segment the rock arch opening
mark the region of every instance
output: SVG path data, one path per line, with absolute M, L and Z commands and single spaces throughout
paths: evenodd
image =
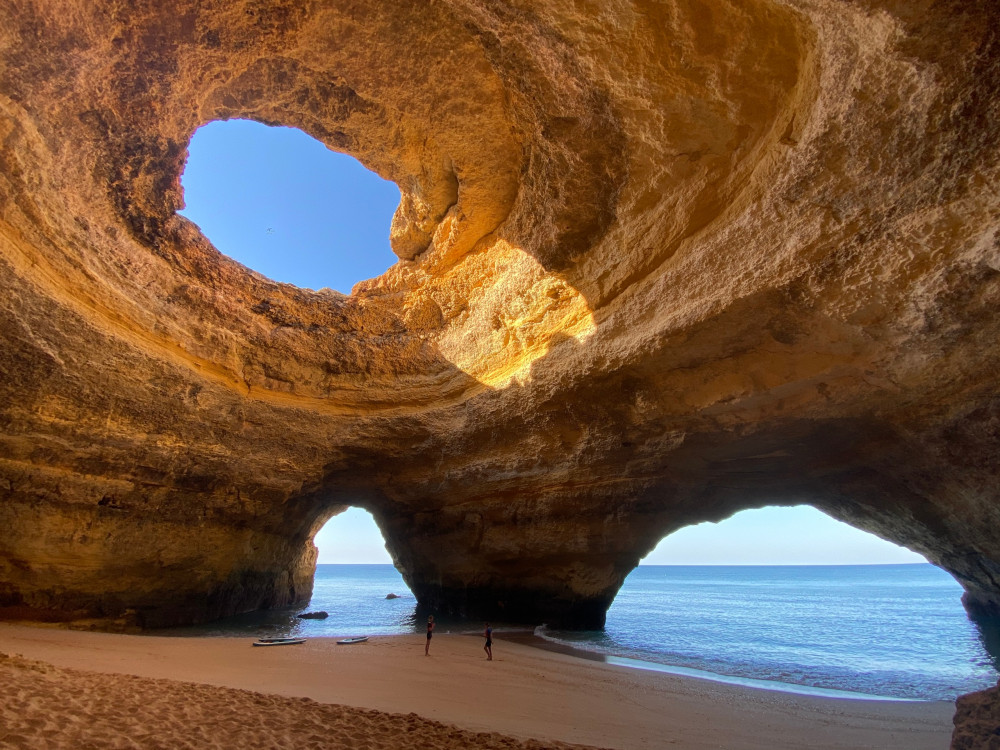
M 762 680 L 764 686 L 803 691 L 834 690 L 899 698 L 953 700 L 957 694 L 990 686 L 998 677 L 993 631 L 968 617 L 960 602 L 962 587 L 945 571 L 928 563 L 922 556 L 838 521 L 809 506 L 771 507 L 741 511 L 719 523 L 696 523 L 670 534 L 628 575 L 610 607 L 603 631 L 547 631 L 547 638 L 669 671 L 695 670 L 703 676 L 726 681 Z
M 854 565 L 928 563 L 924 556 L 836 519 L 809 505 L 792 506 L 769 506 L 741 511 L 717 523 L 708 521 L 687 526 L 667 536 L 640 562 L 640 566 L 652 565 Z
M 211 121 L 194 132 L 181 182 L 186 206 L 179 213 L 197 224 L 219 251 L 271 279 L 310 289 L 331 288 L 348 295 L 355 283 L 381 274 L 397 261 L 389 243 L 391 220 L 401 198 L 397 186 L 370 171 L 351 156 L 331 150 L 298 128 L 272 127 L 250 120 Z
M 318 551 L 311 598 L 303 612 L 322 614 L 319 618 L 309 617 L 299 624 L 296 632 L 320 635 L 346 636 L 353 635 L 385 635 L 411 632 L 415 623 L 416 601 L 385 547 L 385 539 L 372 514 L 361 507 L 349 507 L 329 518 L 315 534 L 312 541 Z
M 312 540 L 318 551 L 317 564 L 369 564 L 392 564 L 392 559 L 385 547 L 385 539 L 374 518 L 371 513 L 359 507 L 349 507 L 326 520 Z

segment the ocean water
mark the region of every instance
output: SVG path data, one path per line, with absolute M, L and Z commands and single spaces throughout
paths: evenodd
M 641 566 L 632 572 L 610 608 L 604 632 L 540 631 L 545 638 L 586 650 L 725 676 L 899 698 L 950 701 L 960 694 L 997 684 L 998 660 L 987 651 L 994 635 L 970 620 L 960 602 L 962 590 L 950 575 L 930 564 L 858 566 Z
M 811 692 L 840 691 L 876 696 L 924 700 L 953 700 L 957 695 L 995 685 L 1000 674 L 1000 625 L 992 627 L 970 621 L 960 602 L 962 589 L 947 573 L 929 564 L 864 566 L 641 566 L 630 574 L 610 609 L 604 631 L 563 631 L 540 627 L 535 632 L 548 641 L 604 656 L 608 661 L 732 681 Z M 324 620 L 298 620 L 294 610 L 250 614 L 183 631 L 191 634 L 266 636 L 289 635 L 316 636 L 388 635 L 423 631 L 423 617 L 418 621 L 415 600 L 392 565 L 319 565 L 309 610 L 326 610 L 330 616 Z M 480 632 L 482 623 L 439 619 L 438 632 Z M 495 622 L 498 634 L 505 626 Z M 392 592 L 400 598 L 385 599 Z
M 275 637 L 292 636 L 316 637 L 323 636 L 334 637 L 392 635 L 412 633 L 418 630 L 416 616 L 416 600 L 392 564 L 319 564 L 316 571 L 312 598 L 307 607 L 303 608 L 248 613 L 189 628 L 171 629 L 172 634 L 187 635 Z M 301 620 L 296 614 L 306 612 L 326 611 L 329 616 L 321 620 Z M 398 598 L 386 599 L 387 594 L 396 594 Z

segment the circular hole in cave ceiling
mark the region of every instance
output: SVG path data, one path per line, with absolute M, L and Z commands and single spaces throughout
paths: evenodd
M 195 223 L 219 251 L 271 279 L 309 289 L 332 288 L 349 295 L 355 283 L 381 274 L 397 261 L 389 242 L 390 222 L 401 197 L 397 187 L 363 167 L 355 158 L 329 150 L 320 142 L 294 128 L 268 126 L 248 120 L 215 121 L 198 129 L 190 140 L 188 161 L 181 179 L 186 205 L 179 213 Z

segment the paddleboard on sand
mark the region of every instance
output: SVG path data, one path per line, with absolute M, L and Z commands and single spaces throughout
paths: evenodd
M 294 645 L 304 643 L 306 639 L 304 638 L 289 638 L 269 638 L 259 639 L 252 643 L 253 646 L 267 646 Z
M 363 636 L 361 637 L 355 637 L 343 639 L 338 641 L 338 645 L 348 645 L 360 643 L 368 641 L 368 636 Z

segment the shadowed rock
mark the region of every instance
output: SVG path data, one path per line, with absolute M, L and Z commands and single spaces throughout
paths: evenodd
M 325 619 L 329 617 L 329 613 L 325 611 L 316 611 L 314 612 L 310 612 L 298 614 L 297 617 L 301 619 Z
M 953 733 L 951 746 L 952 750 L 1000 750 L 1000 685 L 995 687 L 961 696 L 956 700 L 956 713 L 953 720 L 955 727 Z

